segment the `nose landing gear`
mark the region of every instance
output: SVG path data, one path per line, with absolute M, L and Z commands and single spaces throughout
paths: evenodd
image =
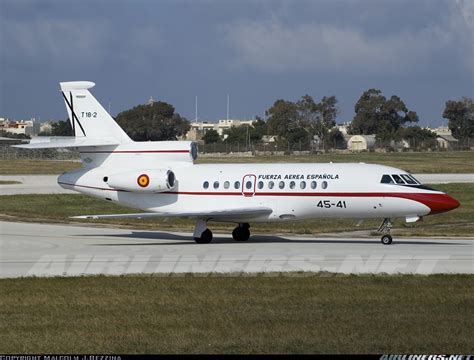
M 391 220 L 389 218 L 385 218 L 382 223 L 379 227 L 377 231 L 383 234 L 381 238 L 381 241 L 383 245 L 388 245 L 392 244 L 392 237 L 390 233 L 392 226 Z

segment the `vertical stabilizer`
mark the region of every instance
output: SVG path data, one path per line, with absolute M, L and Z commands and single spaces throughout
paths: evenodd
M 96 85 L 92 82 L 81 81 L 77 82 L 60 82 L 62 95 L 65 103 L 73 131 L 76 137 L 89 137 L 98 139 L 103 138 L 114 138 L 120 143 L 133 142 L 128 136 L 88 90 Z

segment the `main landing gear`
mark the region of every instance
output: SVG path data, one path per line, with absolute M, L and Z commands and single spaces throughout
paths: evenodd
M 232 235 L 233 239 L 236 241 L 246 241 L 249 239 L 250 235 L 250 231 L 249 229 L 250 227 L 248 223 L 239 223 L 239 225 L 233 230 Z
M 209 243 L 213 240 L 213 235 L 211 231 L 207 228 L 207 221 L 203 220 L 197 220 L 193 234 L 195 242 L 199 244 L 204 244 Z
M 381 238 L 381 241 L 383 245 L 388 245 L 392 244 L 392 237 L 390 233 L 392 226 L 391 220 L 389 218 L 385 218 L 380 226 L 377 231 L 383 234 Z
M 211 231 L 207 227 L 207 220 L 197 220 L 193 235 L 195 242 L 199 244 L 204 244 L 209 243 L 213 240 L 213 235 Z M 250 229 L 249 231 L 250 225 L 247 223 L 241 223 L 232 231 L 232 236 L 235 241 L 247 241 L 250 236 Z

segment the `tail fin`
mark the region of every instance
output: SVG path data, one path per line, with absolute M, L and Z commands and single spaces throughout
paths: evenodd
M 88 90 L 96 85 L 92 82 L 82 81 L 78 82 L 60 82 L 61 89 L 75 137 L 89 137 L 97 139 L 104 138 L 114 138 L 120 143 L 124 143 L 132 141 L 109 114 L 100 104 Z

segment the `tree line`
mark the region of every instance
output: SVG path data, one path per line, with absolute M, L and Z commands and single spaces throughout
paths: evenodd
M 257 117 L 251 126 L 245 125 L 225 129 L 223 138 L 214 130 L 208 130 L 202 138 L 206 144 L 222 143 L 233 144 L 248 144 L 261 142 L 264 135 L 275 136 L 278 143 L 298 144 L 306 149 L 316 138 L 323 149 L 344 147 L 345 143 L 343 135 L 336 126 L 336 120 L 339 113 L 337 96 L 324 96 L 320 101 L 316 101 L 308 94 L 295 101 L 279 99 L 265 112 L 266 121 Z M 379 144 L 387 146 L 403 139 L 420 147 L 429 147 L 435 144 L 436 134 L 417 125 L 419 118 L 416 112 L 408 108 L 401 98 L 395 95 L 386 98 L 379 89 L 367 89 L 360 97 L 354 106 L 355 114 L 348 128 L 348 134 L 375 135 Z M 186 134 L 190 127 L 190 122 L 178 113 L 172 105 L 161 101 L 150 104 L 138 105 L 117 115 L 116 121 L 134 141 L 144 141 L 174 140 Z M 455 138 L 459 140 L 461 146 L 467 145 L 474 136 L 474 102 L 472 98 L 464 97 L 458 100 L 447 100 L 442 116 L 448 120 L 448 126 Z M 72 135 L 72 130 L 68 121 L 61 121 L 52 125 L 51 135 L 56 136 Z

